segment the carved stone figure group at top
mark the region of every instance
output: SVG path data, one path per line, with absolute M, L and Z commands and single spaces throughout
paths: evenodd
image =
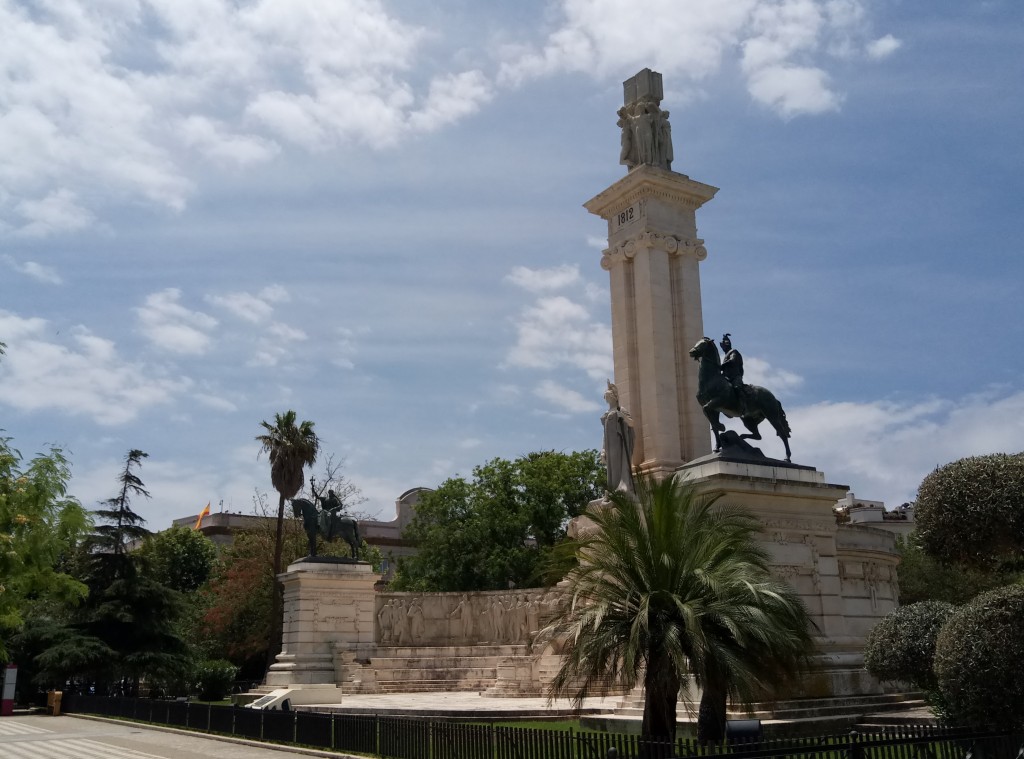
M 660 109 L 656 100 L 648 96 L 634 103 L 628 104 L 619 109 L 617 125 L 621 128 L 621 139 L 620 164 L 625 165 L 631 170 L 640 165 L 650 165 L 670 170 L 674 156 L 669 111 Z

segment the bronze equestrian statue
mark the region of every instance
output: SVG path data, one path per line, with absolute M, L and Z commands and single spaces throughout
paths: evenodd
M 689 351 L 689 355 L 699 362 L 699 377 L 697 398 L 711 426 L 715 439 L 715 452 L 721 451 L 720 433 L 726 429 L 720 421 L 720 412 L 729 417 L 739 417 L 750 433 L 740 435 L 741 439 L 762 440 L 757 426 L 765 419 L 770 423 L 784 443 L 787 463 L 791 461 L 791 453 L 789 443 L 791 432 L 785 413 L 780 403 L 770 391 L 762 387 L 742 384 L 742 357 L 731 346 L 731 341 L 727 333 L 722 339 L 722 347 L 729 359 L 728 376 L 724 372 L 717 345 L 710 338 L 704 337 Z
M 309 543 L 309 557 L 316 557 L 316 541 L 319 533 L 327 542 L 340 537 L 349 545 L 353 559 L 359 560 L 360 539 L 357 520 L 349 516 L 341 514 L 338 507 L 321 510 L 310 500 L 303 498 L 291 499 L 294 517 L 302 517 L 304 527 Z M 323 502 L 332 503 L 330 499 L 317 498 Z

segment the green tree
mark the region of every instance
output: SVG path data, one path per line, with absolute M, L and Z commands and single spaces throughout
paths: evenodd
M 274 536 L 268 532 L 248 531 L 236 534 L 233 543 L 223 550 L 220 561 L 208 583 L 202 590 L 205 604 L 202 626 L 202 636 L 206 656 L 225 659 L 241 667 L 243 678 L 256 679 L 265 670 L 273 628 L 271 613 L 275 586 L 272 562 Z M 294 538 L 302 540 L 298 530 L 290 529 L 285 537 L 285 553 L 292 554 L 288 549 Z
M 509 582 L 522 587 L 536 581 L 544 559 L 554 544 L 564 537 L 567 520 L 579 514 L 602 492 L 603 472 L 596 450 L 565 454 L 549 451 L 532 453 L 511 461 L 497 458 L 473 469 L 472 481 L 459 477 L 448 479 L 435 490 L 424 494 L 417 505 L 415 517 L 403 535 L 417 546 L 416 556 L 402 558 L 391 587 L 402 590 L 439 591 L 489 590 L 507 588 Z
M 147 564 L 153 578 L 165 586 L 181 593 L 193 593 L 209 579 L 217 559 L 217 549 L 213 542 L 199 531 L 183 527 L 174 527 L 151 536 L 140 549 L 140 555 Z
M 908 605 L 926 601 L 941 601 L 956 605 L 964 604 L 980 593 L 1011 583 L 1018 577 L 1019 573 L 994 570 L 990 571 L 971 566 L 945 564 L 928 554 L 920 546 L 915 533 L 897 539 L 897 549 L 900 556 L 899 571 L 900 604 Z
M 304 468 L 315 463 L 319 450 L 319 440 L 314 430 L 314 423 L 306 420 L 296 425 L 297 413 L 290 410 L 282 414 L 275 414 L 275 423 L 260 422 L 265 432 L 255 438 L 261 444 L 261 453 L 267 453 L 271 468 L 271 481 L 274 488 L 279 494 L 279 499 L 273 568 L 276 573 L 280 573 L 285 501 L 300 492 L 304 482 Z
M 108 500 L 93 514 L 105 523 L 97 525 L 87 542 L 90 550 L 85 558 L 83 579 L 90 590 L 85 602 L 71 613 L 68 624 L 51 627 L 44 635 L 49 645 L 37 658 L 44 678 L 56 683 L 72 678 L 96 684 L 98 693 L 109 689 L 136 694 L 141 678 L 167 679 L 183 672 L 189 664 L 188 649 L 179 632 L 178 623 L 184 608 L 180 594 L 164 586 L 150 575 L 140 553 L 130 551 L 131 544 L 148 537 L 143 518 L 131 509 L 132 497 L 149 495 L 136 472 L 147 454 L 134 448 L 126 455 L 124 468 L 118 478 L 120 487 L 118 495 Z
M 925 477 L 919 488 L 915 513 L 916 530 L 921 547 L 929 554 L 943 562 L 977 567 L 986 570 L 1020 571 L 1024 564 L 1024 453 L 1012 454 L 994 454 L 960 459 L 937 469 Z
M 641 731 L 645 737 L 667 739 L 675 735 L 676 705 L 681 686 L 690 679 L 704 690 L 698 719 L 698 738 L 715 741 L 724 735 L 727 698 L 746 704 L 770 694 L 773 688 L 790 680 L 805 664 L 812 649 L 811 623 L 800 598 L 788 585 L 771 577 L 767 554 L 755 540 L 760 528 L 756 519 L 742 510 L 714 505 L 714 498 L 698 496 L 690 486 L 669 478 L 657 483 L 639 479 L 636 498 L 620 492 L 610 494 L 611 506 L 592 513 L 593 529 L 559 547 L 558 557 L 564 561 L 570 553 L 579 559 L 566 577 L 571 594 L 560 618 L 544 633 L 565 641 L 564 661 L 552 685 L 552 693 L 580 700 L 609 680 L 632 689 L 642 675 L 646 697 Z
M 38 455 L 24 466 L 21 454 L 10 445 L 11 438 L 0 437 L 0 662 L 8 660 L 5 642 L 24 623 L 27 605 L 45 603 L 67 604 L 75 602 L 86 595 L 88 589 L 67 571 L 67 560 L 90 526 L 87 513 L 76 500 L 66 493 L 71 470 L 60 448 L 52 448 L 46 455 Z
M 909 683 L 931 694 L 937 690 L 938 686 L 934 673 L 934 662 L 936 642 L 941 628 L 954 612 L 955 608 L 952 604 L 940 601 L 925 601 L 899 607 L 878 622 L 869 633 L 865 647 L 865 668 L 875 677 L 882 681 L 900 681 Z
M 1016 584 L 984 593 L 957 609 L 942 628 L 937 638 L 934 665 L 942 700 L 944 722 L 954 725 L 990 729 L 1018 731 L 1024 729 L 1024 601 L 1024 585 Z

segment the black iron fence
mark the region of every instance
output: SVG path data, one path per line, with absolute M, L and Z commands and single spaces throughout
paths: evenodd
M 651 742 L 636 735 L 583 731 L 565 731 L 385 717 L 304 712 L 264 711 L 227 706 L 128 698 L 70 695 L 63 697 L 63 712 L 109 716 L 272 742 L 292 744 L 393 759 L 637 759 L 700 759 L 726 756 L 738 759 L 1024 759 L 1024 733 L 979 733 L 966 730 L 903 726 L 882 734 L 847 734 L 814 738 L 738 741 L 704 746 L 690 739 Z

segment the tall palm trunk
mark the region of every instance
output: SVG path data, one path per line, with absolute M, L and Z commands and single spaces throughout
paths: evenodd
M 279 509 L 277 518 L 273 567 L 273 587 L 271 613 L 271 621 L 267 659 L 267 665 L 268 669 L 275 661 L 277 654 L 281 652 L 283 627 L 282 610 L 282 600 L 283 589 L 278 579 L 282 569 L 283 537 L 283 527 L 285 500 L 284 494 L 282 492 L 279 497 Z

